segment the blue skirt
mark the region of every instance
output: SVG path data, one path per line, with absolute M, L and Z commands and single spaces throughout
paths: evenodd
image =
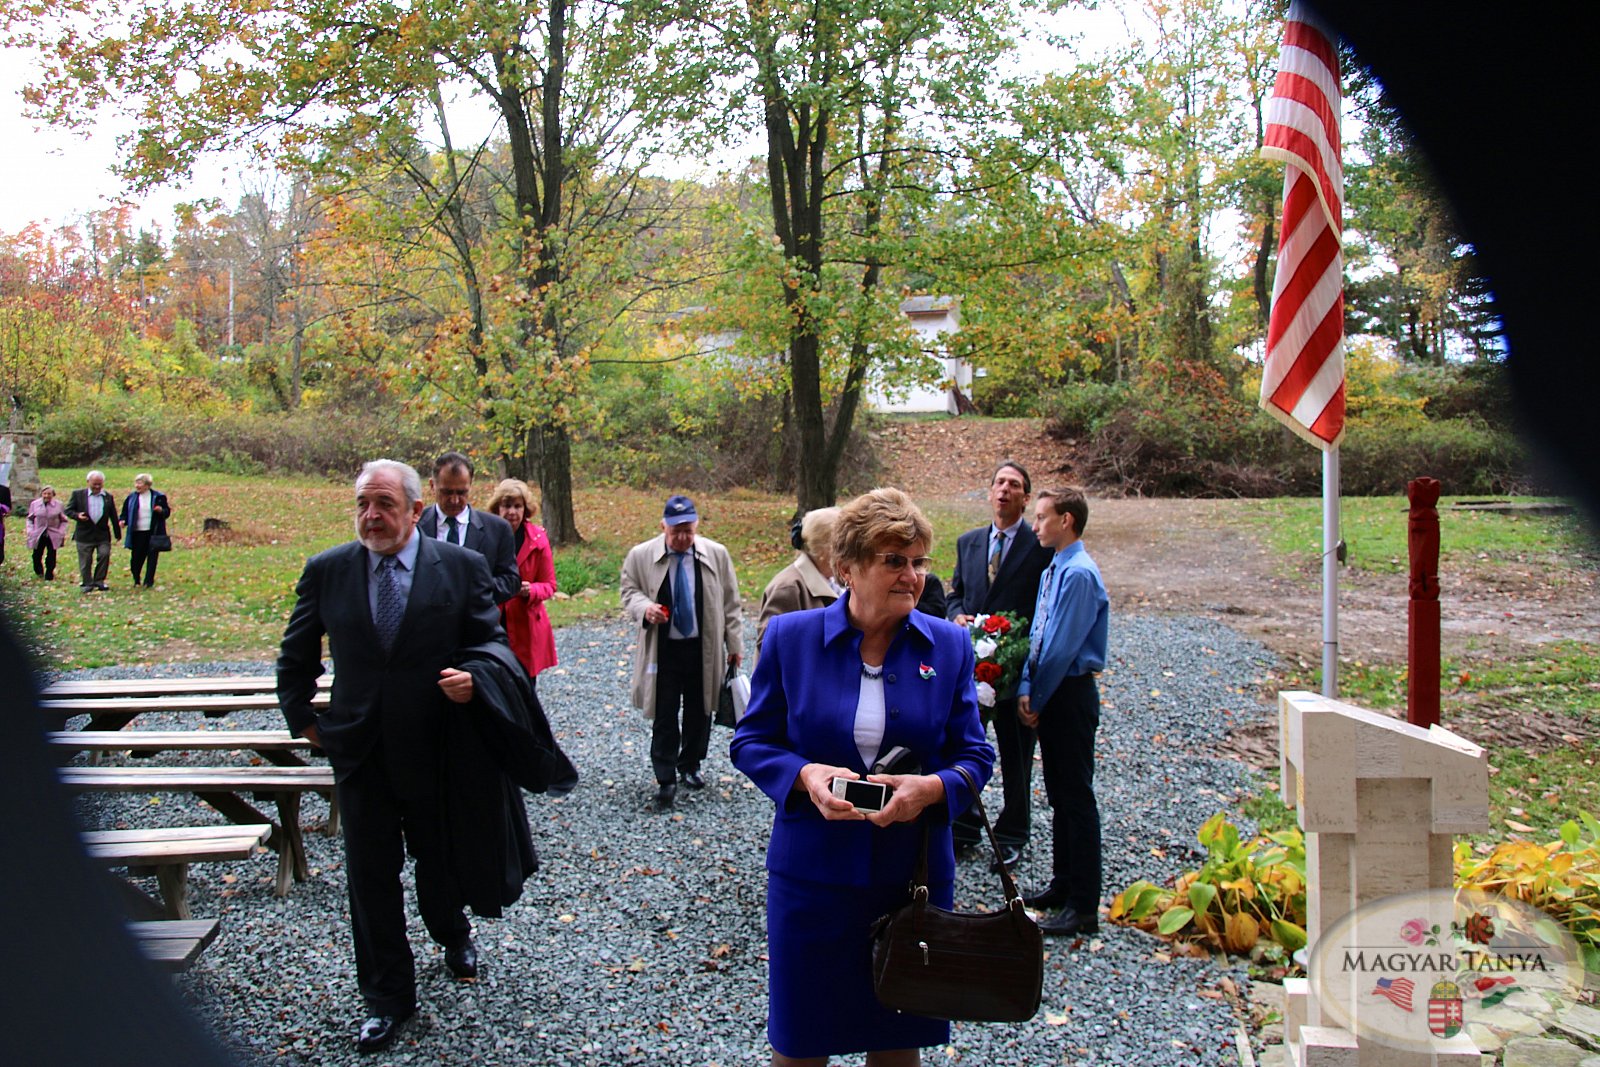
M 871 974 L 871 926 L 876 919 L 908 901 L 906 886 L 856 887 L 818 883 L 768 872 L 767 912 L 769 967 L 769 1041 L 777 1052 L 796 1059 L 858 1052 L 934 1046 L 949 1043 L 949 1022 L 901 1013 L 882 1007 L 875 996 Z M 932 901 L 945 907 L 951 906 L 952 885 L 930 886 Z

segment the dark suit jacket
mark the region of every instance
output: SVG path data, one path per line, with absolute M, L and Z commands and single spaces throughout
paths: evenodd
M 368 596 L 369 572 L 365 547 L 354 541 L 326 550 L 308 561 L 296 589 L 297 600 L 286 628 L 277 663 L 277 695 L 290 730 L 297 735 L 316 724 L 323 747 L 341 782 L 381 743 L 389 778 L 398 790 L 420 774 L 435 774 L 445 719 L 459 712 L 437 686 L 440 669 L 454 666 L 465 648 L 505 639 L 485 559 L 477 553 L 421 537 L 412 587 L 393 650 L 384 654 L 373 624 Z M 318 714 L 311 702 L 322 667 L 322 638 L 326 633 L 336 674 L 329 706 Z
M 509 524 L 496 515 L 472 507 L 463 545 L 485 557 L 489 564 L 497 603 L 503 603 L 519 595 L 521 590 L 521 578 L 518 569 L 514 534 Z M 428 505 L 419 519 L 417 528 L 426 538 L 436 538 L 441 519 L 436 505 Z
M 171 509 L 164 493 L 151 489 L 151 504 L 152 518 L 149 533 L 153 536 L 167 534 L 166 521 Z M 125 546 L 131 548 L 131 538 L 137 519 L 136 511 L 139 497 L 137 493 L 130 493 L 124 500 L 122 508 L 121 519 L 125 535 Z
M 1015 541 L 1007 551 L 992 588 L 988 579 L 988 565 L 990 524 L 966 532 L 958 538 L 956 567 L 952 575 L 946 606 L 946 617 L 952 619 L 958 614 L 977 615 L 1005 611 L 1030 619 L 1035 609 L 1039 582 L 1043 572 L 1050 564 L 1054 553 L 1039 544 L 1032 529 L 1024 522 L 1018 529 Z
M 861 679 L 860 634 L 848 621 L 848 594 L 824 609 L 794 612 L 772 618 L 754 675 L 748 712 L 736 728 L 730 751 L 733 763 L 777 804 L 767 870 L 832 885 L 902 885 L 909 879 L 923 843 L 922 827 L 926 825 L 930 881 L 940 883 L 953 881 L 954 865 L 950 820 L 970 806 L 973 797 L 954 767 L 963 766 L 981 789 L 991 774 L 994 752 L 985 737 L 973 684 L 974 652 L 966 633 L 949 623 L 914 610 L 884 659 L 885 730 L 880 752 L 904 745 L 927 774 L 937 774 L 945 784 L 945 803 L 927 808 L 923 819 L 880 828 L 864 821 L 826 821 L 805 794 L 791 792 L 802 766 L 816 761 L 867 773 L 853 735 Z
M 86 487 L 72 491 L 67 504 L 66 513 L 74 522 L 72 541 L 90 543 L 109 542 L 120 537 L 121 533 L 114 496 L 108 491 L 103 492 L 104 506 L 101 521 L 94 523 L 80 519 L 77 515 L 87 512 L 89 493 Z

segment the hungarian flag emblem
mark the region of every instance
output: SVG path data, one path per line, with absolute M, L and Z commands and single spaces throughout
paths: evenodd
M 1440 981 L 1433 986 L 1428 1003 L 1428 1023 L 1430 1032 L 1441 1038 L 1451 1038 L 1461 1031 L 1463 1024 L 1463 1003 L 1460 989 L 1454 982 Z

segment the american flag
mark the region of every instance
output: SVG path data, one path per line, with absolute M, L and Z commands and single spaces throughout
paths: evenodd
M 1414 984 L 1409 978 L 1379 978 L 1371 995 L 1383 996 L 1406 1012 L 1412 1012 L 1412 997 L 1414 990 Z
M 1261 406 L 1307 440 L 1325 450 L 1336 447 L 1343 433 L 1345 408 L 1342 288 L 1342 173 L 1340 127 L 1340 79 L 1338 58 L 1333 38 L 1297 0 L 1289 5 L 1277 79 L 1266 106 L 1265 157 L 1286 163 L 1283 213 L 1260 399 Z

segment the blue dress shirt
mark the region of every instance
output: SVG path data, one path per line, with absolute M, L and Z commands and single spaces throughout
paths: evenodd
M 1025 662 L 1017 694 L 1027 696 L 1036 712 L 1047 702 L 1065 678 L 1100 671 L 1105 667 L 1109 617 L 1109 599 L 1100 571 L 1079 540 L 1057 552 L 1041 583 L 1033 619 L 1041 627 L 1039 660 Z

